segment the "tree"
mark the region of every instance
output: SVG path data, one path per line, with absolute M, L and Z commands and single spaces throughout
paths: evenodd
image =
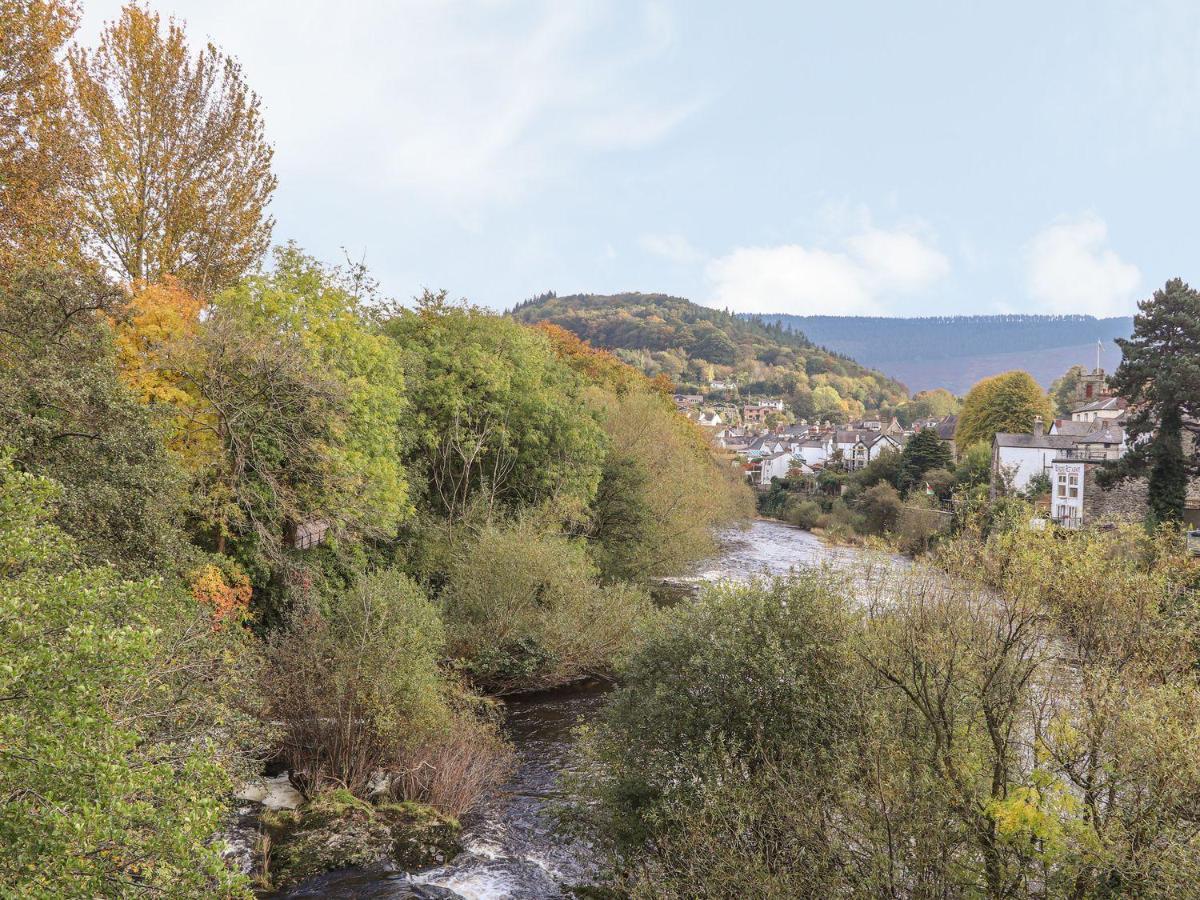
M 424 480 L 420 508 L 452 524 L 461 522 L 473 508 L 489 513 L 554 500 L 581 510 L 595 495 L 603 459 L 603 436 L 595 417 L 583 407 L 581 379 L 555 354 L 546 335 L 512 320 L 427 292 L 419 301 L 417 310 L 400 310 L 383 328 L 406 355 L 410 388 L 408 468 Z
M 74 206 L 69 187 L 78 170 L 80 156 L 72 129 L 66 73 L 59 60 L 78 23 L 78 5 L 72 0 L 0 0 L 0 266 L 43 264 L 74 255 Z
M 142 406 L 116 375 L 117 354 L 108 321 L 121 307 L 126 297 L 101 279 L 45 270 L 21 270 L 0 281 L 0 444 L 12 449 L 21 468 L 56 479 L 63 493 L 56 507 L 58 524 L 78 542 L 79 550 L 93 563 L 111 563 L 124 572 L 145 575 L 170 569 L 187 559 L 181 535 L 187 479 L 163 446 L 164 430 L 155 410 Z
M 691 561 L 709 555 L 714 549 L 713 527 L 738 517 L 747 517 L 752 513 L 750 491 L 714 460 L 710 443 L 697 425 L 677 414 L 667 398 L 642 390 L 618 396 L 593 390 L 589 398 L 599 413 L 609 443 L 599 488 L 589 514 L 594 555 L 606 579 L 640 579 L 678 574 Z
M 848 413 L 847 405 L 834 387 L 823 384 L 813 389 L 812 394 L 813 413 L 816 418 L 822 420 L 829 420 L 836 423 L 844 420 Z
M 934 469 L 949 469 L 953 462 L 947 443 L 941 440 L 935 429 L 923 429 L 912 436 L 906 444 L 901 453 L 899 484 L 901 491 L 907 492 L 915 486 L 919 487 L 923 475 L 928 471 Z
M 982 380 L 973 387 L 964 400 L 957 424 L 955 439 L 958 446 L 967 447 L 982 441 L 990 445 L 996 433 L 1029 433 L 1037 416 L 1048 422 L 1052 415 L 1049 399 L 1031 376 L 1024 371 L 1012 371 Z
M 1149 498 L 1151 517 L 1158 521 L 1179 521 L 1183 516 L 1188 479 L 1200 473 L 1200 458 L 1197 454 L 1197 437 L 1200 433 L 1200 293 L 1176 277 L 1140 304 L 1131 338 L 1116 340 L 1125 355 L 1110 383 L 1115 393 L 1129 402 L 1129 413 L 1125 424 L 1130 450 L 1121 460 L 1106 465 L 1101 474 L 1103 484 L 1111 485 L 1126 478 L 1149 474 Z
M 178 897 L 249 896 L 243 879 L 226 866 L 213 836 L 219 828 L 232 784 L 228 774 L 247 722 L 230 708 L 241 701 L 230 663 L 241 653 L 240 628 L 214 628 L 205 612 L 185 594 L 157 579 L 124 582 L 111 567 L 78 567 L 70 541 L 50 522 L 56 487 L 47 479 L 16 473 L 6 459 L 0 465 L 0 723 L 0 844 L 0 893 L 7 897 L 140 897 L 149 894 Z
M 1051 384 L 1049 394 L 1054 404 L 1056 413 L 1060 415 L 1069 415 L 1076 403 L 1075 392 L 1081 376 L 1085 375 L 1087 371 L 1085 367 L 1077 364 L 1071 367 L 1061 376 Z
M 897 410 L 897 414 L 901 421 L 907 424 L 919 419 L 932 418 L 941 418 L 958 412 L 959 402 L 957 398 L 945 388 L 917 392 L 909 402 L 904 404 Z
M 95 52 L 77 49 L 69 55 L 72 84 L 86 166 L 79 188 L 92 251 L 114 272 L 131 281 L 156 281 L 171 274 L 202 296 L 231 284 L 259 260 L 268 246 L 273 222 L 263 214 L 277 183 L 271 171 L 272 150 L 264 137 L 259 98 L 247 88 L 239 64 L 210 44 L 193 56 L 181 25 L 169 19 L 164 32 L 159 16 L 131 2 L 105 29 Z
M 215 305 L 224 312 L 236 310 L 253 331 L 295 342 L 308 353 L 308 369 L 336 385 L 337 407 L 330 435 L 318 449 L 323 467 L 318 493 L 311 497 L 315 509 L 345 531 L 377 538 L 394 537 L 397 525 L 411 510 L 403 462 L 404 448 L 402 425 L 407 408 L 402 354 L 395 342 L 382 335 L 379 308 L 371 303 L 373 287 L 361 266 L 346 270 L 325 267 L 291 243 L 276 250 L 270 274 L 250 276 L 218 297 Z

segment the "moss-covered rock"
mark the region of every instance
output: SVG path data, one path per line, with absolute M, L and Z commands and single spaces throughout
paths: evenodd
M 444 863 L 459 851 L 457 821 L 419 803 L 398 803 L 373 806 L 342 789 L 319 795 L 295 810 L 267 811 L 262 816 L 262 825 L 269 842 L 269 853 L 265 873 L 274 887 L 284 887 L 321 873 L 343 868 L 391 864 L 405 870 L 415 870 Z
M 462 849 L 458 841 L 460 825 L 456 819 L 441 814 L 431 807 L 411 802 L 381 804 L 376 810 L 377 816 L 387 822 L 390 827 L 393 840 L 392 852 L 395 863 L 399 868 L 406 870 L 417 870 L 444 864 Z

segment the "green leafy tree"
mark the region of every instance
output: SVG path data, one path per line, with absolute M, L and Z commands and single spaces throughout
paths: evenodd
M 962 486 L 971 487 L 987 484 L 990 478 L 992 455 L 992 449 L 987 443 L 979 442 L 968 447 L 960 454 L 958 463 L 954 470 L 955 483 Z
M 1054 405 L 1056 413 L 1061 416 L 1068 416 L 1075 404 L 1075 393 L 1080 379 L 1087 371 L 1083 365 L 1074 365 L 1061 376 L 1053 381 L 1050 387 L 1049 393 Z
M 897 415 L 904 424 L 908 424 L 918 419 L 931 418 L 941 418 L 958 412 L 960 405 L 958 399 L 949 391 L 943 388 L 918 392 L 909 402 L 901 405 L 897 410 Z
M 320 448 L 324 473 L 319 495 L 312 498 L 313 509 L 355 535 L 390 537 L 409 510 L 406 478 L 402 463 L 404 452 L 402 426 L 406 409 L 402 356 L 396 344 L 380 333 L 377 306 L 370 305 L 372 286 L 361 267 L 346 271 L 326 269 L 291 243 L 277 250 L 271 273 L 247 278 L 219 298 L 216 305 L 223 311 L 237 310 L 249 327 L 266 335 L 295 338 L 308 354 L 310 367 L 336 383 L 336 425 Z
M 933 469 L 948 469 L 952 464 L 952 457 L 947 443 L 941 440 L 934 429 L 925 429 L 916 433 L 908 440 L 901 453 L 899 483 L 900 489 L 905 492 L 921 485 L 921 481 L 925 473 Z
M 489 511 L 553 501 L 582 510 L 595 494 L 603 461 L 604 439 L 598 422 L 583 406 L 581 380 L 556 356 L 545 334 L 472 306 L 451 304 L 444 293 L 423 295 L 415 311 L 401 310 L 384 328 L 405 353 L 409 370 L 411 414 L 406 423 L 414 438 L 408 456 L 410 467 L 423 481 L 423 495 L 418 498 L 423 509 L 454 523 L 463 520 L 474 507 Z
M 623 395 L 593 394 L 592 399 L 601 416 L 609 446 L 597 495 L 589 510 L 594 554 L 604 576 L 611 580 L 636 580 L 679 573 L 690 562 L 714 551 L 713 526 L 751 514 L 751 491 L 713 458 L 712 449 L 696 425 L 676 413 L 667 398 L 643 391 Z
M 110 563 L 127 573 L 149 574 L 168 570 L 188 558 L 181 531 L 187 490 L 184 473 L 165 449 L 157 412 L 141 405 L 117 376 L 115 347 L 107 319 L 125 297 L 102 280 L 58 271 L 25 269 L 0 280 L 0 445 L 9 446 L 22 469 L 54 478 L 62 489 L 55 516 L 59 525 L 78 542 L 78 550 L 92 563 Z
M 1039 416 L 1048 423 L 1052 414 L 1049 399 L 1032 377 L 1024 371 L 1012 371 L 982 380 L 973 387 L 964 400 L 957 424 L 955 439 L 959 447 L 967 447 L 980 441 L 990 444 L 996 433 L 1027 433 L 1032 429 L 1035 417 Z
M 110 567 L 77 567 L 70 542 L 50 521 L 57 489 L 49 480 L 14 472 L 6 459 L 0 474 L 0 782 L 0 893 L 7 897 L 143 897 L 150 893 L 176 897 L 249 896 L 242 879 L 227 868 L 212 837 L 220 826 L 231 785 L 228 775 L 230 740 L 240 727 L 227 704 L 234 697 L 227 674 L 241 628 L 213 626 L 191 598 L 154 580 L 125 582 Z
M 1156 521 L 1179 521 L 1183 515 L 1188 479 L 1200 473 L 1200 458 L 1197 454 L 1197 436 L 1200 432 L 1200 293 L 1176 277 L 1139 304 L 1132 337 L 1116 341 L 1125 355 L 1110 383 L 1115 393 L 1129 401 L 1130 409 L 1125 426 L 1131 450 L 1119 461 L 1105 466 L 1102 482 L 1110 485 L 1126 478 L 1148 474 L 1150 513 Z

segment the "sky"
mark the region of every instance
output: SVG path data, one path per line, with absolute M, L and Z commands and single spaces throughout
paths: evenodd
M 1029 312 L 1125 315 L 1171 276 L 1199 281 L 1200 4 L 1183 0 L 1011 2 L 629 2 L 462 0 L 341 0 L 151 0 L 154 9 L 185 21 L 193 43 L 210 40 L 239 59 L 252 88 L 261 96 L 280 184 L 271 207 L 277 241 L 293 240 L 324 261 L 365 260 L 386 293 L 402 301 L 430 287 L 498 309 L 543 292 L 664 292 L 733 311 L 837 315 L 931 315 Z M 92 44 L 120 0 L 85 0 L 80 41 Z

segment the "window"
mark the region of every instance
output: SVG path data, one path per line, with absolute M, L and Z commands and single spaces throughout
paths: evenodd
M 1079 498 L 1079 479 L 1077 474 L 1071 473 L 1068 480 L 1069 486 L 1069 496 L 1072 498 Z

